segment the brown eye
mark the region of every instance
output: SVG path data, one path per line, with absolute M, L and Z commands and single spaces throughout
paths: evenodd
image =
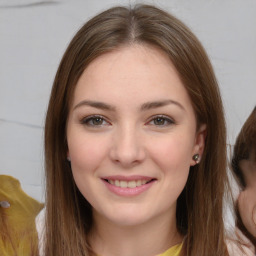
M 167 126 L 174 124 L 174 122 L 171 118 L 164 116 L 155 116 L 157 117 L 152 118 L 150 122 L 148 124 L 156 126 L 164 127 Z
M 164 119 L 166 118 L 158 117 L 154 119 L 154 124 L 157 125 L 164 125 L 166 120 Z
M 103 119 L 99 117 L 94 117 L 96 118 L 92 118 L 91 121 L 93 125 L 102 125 L 104 120 Z
M 99 116 L 90 116 L 85 118 L 80 122 L 84 125 L 90 126 L 93 127 L 102 126 L 109 125 L 109 124 L 103 117 Z

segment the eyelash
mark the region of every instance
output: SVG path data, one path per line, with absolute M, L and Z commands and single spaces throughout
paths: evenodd
M 111 125 L 109 121 L 107 121 L 105 117 L 100 115 L 93 115 L 82 119 L 80 122 L 81 122 L 81 124 L 91 127 L 100 127 L 108 125 Z M 147 125 L 151 125 L 159 127 L 166 127 L 175 124 L 175 121 L 169 117 L 162 115 L 157 115 L 153 117 L 145 124 Z M 92 123 L 95 122 L 93 121 L 100 122 L 99 124 Z M 160 121 L 160 124 L 156 124 L 157 121 Z
M 167 126 L 175 124 L 174 120 L 169 117 L 162 115 L 157 115 L 152 118 L 150 120 L 147 124 L 153 123 L 151 124 L 158 127 L 167 127 Z M 158 120 L 157 119 L 162 121 L 164 123 L 160 124 L 158 124 L 154 123 Z
M 92 127 L 102 127 L 100 126 L 110 125 L 110 124 L 107 120 L 106 122 L 106 118 L 100 115 L 91 115 L 93 116 L 89 116 L 85 118 L 84 117 L 81 121 L 80 120 L 81 124 L 86 125 Z M 96 119 L 103 121 L 101 122 L 105 122 L 107 124 L 101 124 L 103 123 L 97 124 L 90 123 L 93 122 L 98 120 Z

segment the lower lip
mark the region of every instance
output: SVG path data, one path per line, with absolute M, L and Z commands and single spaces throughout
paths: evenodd
M 133 188 L 124 188 L 113 185 L 109 183 L 105 180 L 103 180 L 103 181 L 108 189 L 115 194 L 121 196 L 128 196 L 126 197 L 132 196 L 136 196 L 144 192 L 150 188 L 153 184 L 155 181 L 155 180 L 143 185 Z

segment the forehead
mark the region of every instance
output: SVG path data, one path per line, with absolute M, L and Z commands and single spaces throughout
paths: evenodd
M 141 79 L 146 76 L 151 78 L 155 77 L 157 73 L 159 73 L 158 80 L 166 72 L 171 76 L 178 78 L 178 74 L 175 68 L 168 55 L 160 49 L 155 47 L 151 45 L 143 44 L 134 44 L 132 45 L 126 45 L 118 48 L 110 52 L 103 54 L 92 61 L 87 67 L 84 71 L 80 78 L 78 82 L 82 80 L 92 78 L 96 80 L 97 77 L 100 80 L 102 76 L 115 77 L 116 79 L 125 78 L 137 78 Z
M 98 57 L 89 64 L 80 77 L 76 86 L 74 96 L 74 104 L 82 100 L 86 97 L 90 98 L 92 97 L 96 100 L 111 100 L 115 97 L 126 99 L 132 94 L 134 102 L 137 102 L 145 100 L 153 100 L 158 97 L 160 99 L 172 96 L 190 105 L 190 100 L 186 90 L 173 64 L 167 54 L 166 54 L 161 50 L 153 46 L 136 44 L 131 46 L 125 46 L 108 53 L 106 53 Z

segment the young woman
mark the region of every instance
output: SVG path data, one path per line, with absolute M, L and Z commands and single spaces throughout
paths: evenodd
M 236 177 L 241 189 L 237 202 L 236 208 L 237 220 L 237 226 L 242 232 L 249 240 L 254 246 L 250 246 L 250 243 L 247 243 L 247 247 L 250 247 L 253 254 L 251 255 L 255 255 L 256 237 L 256 106 L 244 124 L 238 136 L 234 147 L 234 151 L 232 161 L 232 170 Z M 240 235 L 240 237 L 244 237 Z
M 87 255 L 113 256 L 118 255 L 146 256 L 161 255 L 221 256 L 227 255 L 222 212 L 224 187 L 227 180 L 226 173 L 226 133 L 221 98 L 212 67 L 204 50 L 199 41 L 183 23 L 171 15 L 153 6 L 140 5 L 133 8 L 117 7 L 105 11 L 88 21 L 77 33 L 66 50 L 57 72 L 52 91 L 46 119 L 45 132 L 45 152 L 47 191 L 46 204 L 46 222 L 44 248 L 44 255 L 82 256 Z

